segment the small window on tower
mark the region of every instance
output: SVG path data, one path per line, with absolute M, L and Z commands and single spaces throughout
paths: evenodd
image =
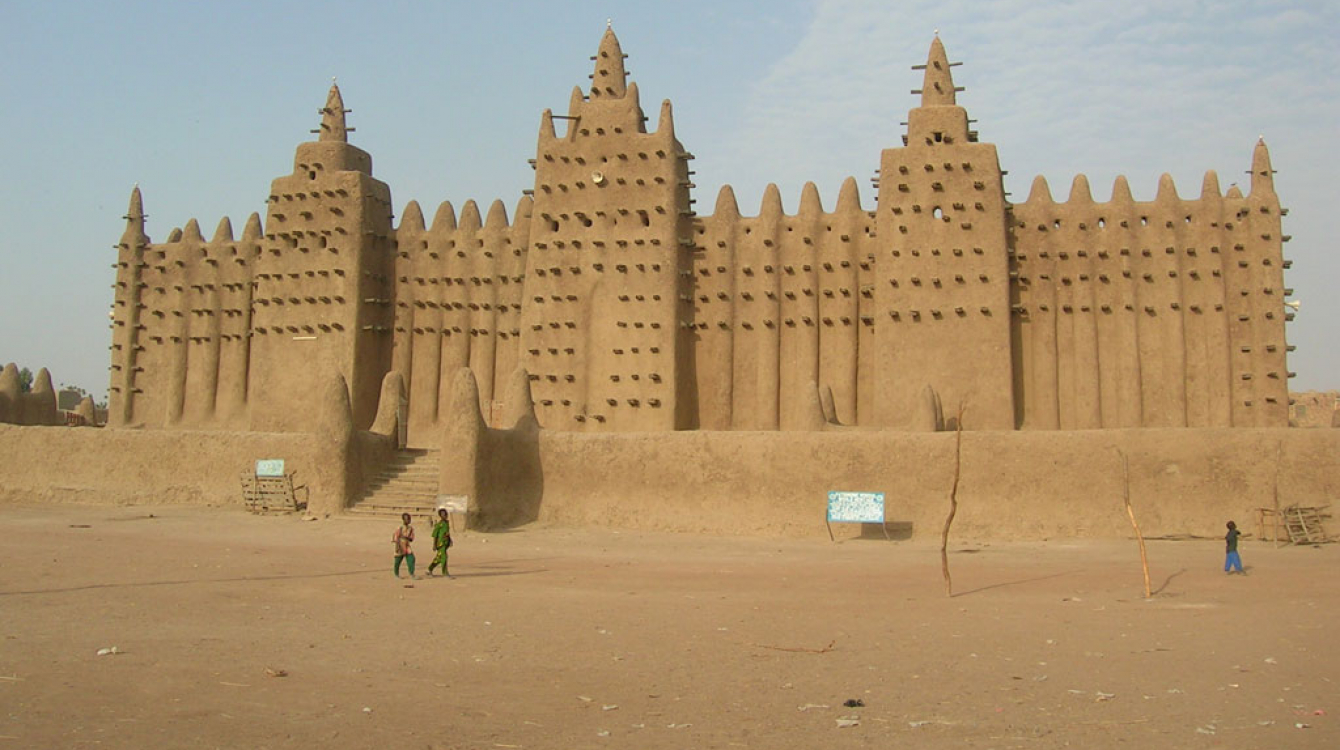
M 943 142 L 943 132 L 934 132 L 933 137 L 934 141 L 938 143 Z

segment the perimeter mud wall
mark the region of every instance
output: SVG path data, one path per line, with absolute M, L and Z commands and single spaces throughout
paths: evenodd
M 542 432 L 539 444 L 545 492 L 537 518 L 549 524 L 773 536 L 824 537 L 827 493 L 831 490 L 885 492 L 887 521 L 898 538 L 935 539 L 942 531 L 954 469 L 955 433 L 882 432 L 777 433 L 769 432 L 687 432 L 637 435 Z M 1340 496 L 1340 432 L 1275 429 L 1134 429 L 1067 432 L 963 432 L 959 509 L 951 536 L 960 539 L 1029 539 L 1133 536 L 1124 508 L 1121 451 L 1129 458 L 1131 500 L 1145 536 L 1220 536 L 1228 519 L 1255 534 L 1255 507 L 1273 507 L 1277 467 L 1280 504 L 1324 505 Z M 834 525 L 838 538 L 860 534 L 860 526 Z
M 491 430 L 480 441 L 474 463 L 483 527 L 498 528 L 529 523 L 756 536 L 825 537 L 826 493 L 831 490 L 885 492 L 889 529 L 896 539 L 937 540 L 947 509 L 954 468 L 955 434 L 882 431 L 772 432 L 574 433 L 537 430 L 529 420 L 513 430 Z M 952 530 L 954 539 L 1034 539 L 1132 536 L 1123 507 L 1122 453 L 1129 459 L 1130 497 L 1145 536 L 1218 536 L 1229 518 L 1255 533 L 1255 508 L 1279 505 L 1327 505 L 1340 496 L 1340 431 L 1283 429 L 1144 429 L 1067 432 L 963 432 L 959 511 Z M 241 506 L 238 477 L 260 458 L 281 458 L 311 492 L 309 509 L 319 515 L 345 508 L 394 450 L 392 437 L 356 431 L 342 449 L 333 435 L 139 430 L 84 430 L 0 425 L 0 503 L 179 504 Z M 858 525 L 834 525 L 837 538 L 850 538 L 863 532 Z
M 348 462 L 341 462 L 341 450 L 330 437 L 309 433 L 262 433 L 142 430 L 81 430 L 58 427 L 19 427 L 0 424 L 0 504 L 76 503 L 110 505 L 192 504 L 242 507 L 239 474 L 252 470 L 257 459 L 284 458 L 286 471 L 296 472 L 295 483 L 310 488 L 309 512 L 320 514 L 339 512 L 349 501 L 344 495 L 360 492 L 369 474 L 375 472 L 393 451 L 392 439 L 364 432 L 353 434 L 348 447 Z

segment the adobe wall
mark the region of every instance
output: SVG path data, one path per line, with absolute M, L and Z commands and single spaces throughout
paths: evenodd
M 833 212 L 825 212 L 817 188 L 809 182 L 801 193 L 798 213 L 785 214 L 779 189 L 768 185 L 757 216 L 742 217 L 730 186 L 721 190 L 713 214 L 695 219 L 694 295 L 696 387 L 699 407 L 698 427 L 709 430 L 803 430 L 809 424 L 805 406 L 816 383 L 831 387 L 839 421 L 845 424 L 864 422 L 872 399 L 860 400 L 873 378 L 862 387 L 859 377 L 870 369 L 861 365 L 859 340 L 870 335 L 874 321 L 865 306 L 872 303 L 867 276 L 871 273 L 873 215 L 862 209 L 854 178 L 843 183 Z
M 331 86 L 316 141 L 298 145 L 292 173 L 272 182 L 264 228 L 254 214 L 237 241 L 226 218 L 207 242 L 194 219 L 156 245 L 148 240 L 139 190 L 135 189 L 118 253 L 109 420 L 113 426 L 306 431 L 316 409 L 310 371 L 337 368 L 348 384 L 356 428 L 370 427 L 383 375 L 393 370 L 404 380 L 409 445 L 440 445 L 453 371 L 471 368 L 486 424 L 500 427 L 502 381 L 518 366 L 530 371 L 539 423 L 550 431 L 813 430 L 811 401 L 817 385 L 829 421 L 849 426 L 934 430 L 928 404 L 971 402 L 973 429 L 1038 430 L 1146 427 L 1284 427 L 1288 416 L 1284 240 L 1268 151 L 1257 143 L 1247 196 L 1207 175 L 1200 199 L 1182 199 L 1166 176 L 1154 201 L 1136 202 L 1120 178 L 1108 203 L 1095 202 L 1082 175 L 1059 204 L 1041 179 L 1022 204 L 1007 201 L 995 146 L 978 141 L 940 39 L 933 40 L 901 146 L 881 151 L 874 211 L 862 207 L 854 179 L 845 181 L 830 213 L 813 184 L 804 186 L 796 213 L 786 214 L 777 187 L 769 186 L 756 216 L 742 216 L 729 185 L 721 190 L 712 215 L 695 214 L 690 155 L 676 137 L 669 100 L 651 131 L 615 34 L 607 29 L 594 58 L 591 88 L 572 90 L 566 116 L 545 110 L 540 119 L 533 183 L 509 220 L 503 203 L 440 206 L 430 226 L 414 201 L 394 228 L 389 187 L 372 177 L 372 156 L 349 143 L 341 92 Z
M 903 147 L 883 150 L 880 161 L 877 230 L 874 340 L 878 413 L 869 424 L 915 430 L 915 408 L 925 387 L 930 386 L 951 406 L 972 400 L 978 429 L 1008 430 L 1016 427 L 1009 314 L 1010 286 L 1003 173 L 994 145 L 979 142 L 965 109 L 957 104 L 955 86 L 943 45 L 937 37 L 932 44 L 924 74 L 920 105 L 909 112 Z
M 1085 176 L 1076 176 L 1066 202 L 1055 203 L 1045 180 L 1037 177 L 1027 201 L 1012 206 L 1012 273 L 1015 277 L 1013 329 L 1021 427 L 1028 429 L 1089 429 L 1103 427 L 1281 427 L 1287 425 L 1288 405 L 1285 323 L 1292 315 L 1285 306 L 1284 267 L 1279 205 L 1264 144 L 1258 144 L 1253 156 L 1251 191 L 1245 198 L 1236 187 L 1221 195 L 1217 175 L 1207 173 L 1199 199 L 1181 199 L 1170 176 L 1162 176 L 1154 202 L 1135 202 L 1124 178 L 1117 178 L 1110 202 L 1095 203 Z
M 946 511 L 953 470 L 954 434 L 839 430 L 812 433 L 738 432 L 597 435 L 544 431 L 539 440 L 539 459 L 543 469 L 543 497 L 538 518 L 546 523 L 711 533 L 825 537 L 825 498 L 828 490 L 885 491 L 888 521 L 911 524 L 913 539 L 938 539 Z M 1276 452 L 1283 446 L 1279 483 L 1281 504 L 1325 504 L 1340 496 L 1340 431 L 1271 429 L 1136 429 L 1058 432 L 963 432 L 963 465 L 954 538 L 1128 537 L 1132 532 L 1123 510 L 1120 450 L 1129 456 L 1132 501 L 1144 535 L 1219 535 L 1230 517 L 1247 531 L 1254 531 L 1254 507 L 1272 505 Z M 852 536 L 852 527 L 834 528 L 839 535 Z
M 676 138 L 669 101 L 662 104 L 656 130 L 648 132 L 636 84 L 628 84 L 623 53 L 612 31 L 606 30 L 597 53 L 590 92 L 572 91 L 565 133 L 558 134 L 551 110 L 543 113 L 537 147 L 532 244 L 527 258 L 520 363 L 531 373 L 539 422 L 552 429 L 603 431 L 672 430 L 696 426 L 697 410 L 693 393 L 689 254 L 690 238 L 689 156 Z
M 195 504 L 241 507 L 240 473 L 253 470 L 257 459 L 283 458 L 286 471 L 296 472 L 296 482 L 310 487 L 310 512 L 336 513 L 348 504 L 341 488 L 348 486 L 355 496 L 392 453 L 392 440 L 367 433 L 355 434 L 346 464 L 327 438 L 308 433 L 271 433 L 178 430 L 78 429 L 0 425 L 0 503 L 80 503 L 106 505 Z
M 1340 427 L 1340 391 L 1310 391 L 1290 394 L 1290 424 L 1295 427 L 1316 428 Z
M 19 425 L 59 425 L 65 423 L 57 407 L 57 397 L 53 388 L 51 376 L 46 368 L 41 368 L 35 375 L 29 392 L 22 392 L 19 371 L 15 363 L 7 363 L 0 371 L 0 423 Z
M 470 367 L 477 377 L 481 406 L 489 416 L 501 399 L 505 381 L 517 364 L 521 333 L 522 288 L 530 233 L 532 202 L 529 197 L 519 200 L 511 223 L 501 201 L 494 201 L 482 223 L 477 203 L 467 200 L 458 219 L 451 203 L 442 203 L 427 229 L 419 203 L 410 201 L 395 232 L 395 315 L 391 369 L 401 374 L 409 396 L 408 439 L 412 447 L 437 447 L 449 405 L 451 374 L 461 367 Z
M 298 145 L 292 173 L 272 181 L 264 232 L 258 214 L 250 216 L 240 239 L 235 239 L 230 219 L 222 218 L 211 240 L 206 241 L 195 218 L 170 233 L 162 244 L 149 241 L 140 189 L 132 191 L 126 229 L 119 244 L 112 320 L 110 421 L 113 426 L 306 431 L 313 424 L 316 405 L 310 383 L 312 369 L 337 368 L 349 383 L 356 425 L 364 429 L 372 422 L 381 379 L 390 363 L 392 308 L 390 188 L 371 176 L 371 156 L 346 142 L 345 110 L 337 87 L 331 86 L 318 141 Z
M 318 497 L 329 484 L 328 468 L 322 465 L 315 440 L 309 435 L 297 434 L 102 429 L 88 430 L 0 426 L 0 453 L 7 457 L 0 465 L 0 502 L 71 502 L 124 505 L 147 504 L 190 504 L 241 505 L 239 474 L 253 468 L 257 458 L 284 458 L 288 471 L 297 470 L 299 481 L 311 485 L 314 497 Z
M 182 230 L 174 230 L 164 243 L 150 243 L 142 231 L 143 216 L 138 188 L 132 196 L 131 223 L 120 246 L 113 319 L 112 383 L 110 393 L 110 419 L 114 426 L 178 427 L 244 429 L 247 425 L 247 372 L 250 359 L 252 304 L 252 264 L 260 251 L 261 227 L 258 215 L 250 216 L 241 238 L 235 239 L 230 220 L 222 218 L 211 240 L 205 241 L 194 218 Z
M 316 141 L 298 145 L 292 173 L 272 181 L 263 248 L 255 263 L 255 299 L 251 366 L 248 374 L 251 430 L 305 430 L 310 425 L 316 397 L 309 383 L 312 366 L 337 368 L 347 382 L 356 428 L 368 429 L 375 415 L 381 382 L 391 360 L 393 308 L 391 188 L 372 176 L 372 156 L 347 142 L 346 111 L 338 88 L 332 84 Z

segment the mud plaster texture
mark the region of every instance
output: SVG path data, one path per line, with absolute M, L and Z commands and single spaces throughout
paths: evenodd
M 57 406 L 57 397 L 53 388 L 51 375 L 46 368 L 41 368 L 34 377 L 31 390 L 25 393 L 21 391 L 18 367 L 13 362 L 0 369 L 0 424 L 29 425 L 53 425 L 62 424 L 63 420 Z
M 941 531 L 953 469 L 953 434 L 685 433 L 606 435 L 545 432 L 530 428 L 480 433 L 473 504 L 480 528 L 506 529 L 533 521 L 551 524 L 741 535 L 826 537 L 825 502 L 829 490 L 885 492 L 889 531 L 897 538 L 936 538 Z M 1131 497 L 1144 533 L 1152 536 L 1217 535 L 1229 517 L 1250 530 L 1254 508 L 1274 506 L 1277 455 L 1280 504 L 1323 505 L 1340 496 L 1340 432 L 1329 430 L 1144 430 L 1094 431 L 1081 440 L 1064 434 L 965 432 L 956 534 L 985 538 L 1123 537 L 1132 533 L 1122 509 L 1121 450 L 1129 457 Z M 328 438 L 304 434 L 134 430 L 87 430 L 0 426 L 0 501 L 111 504 L 179 503 L 241 506 L 238 474 L 251 469 L 256 459 L 282 457 L 310 489 L 314 513 L 335 513 L 347 506 L 394 449 L 391 437 L 357 432 L 344 458 Z M 845 538 L 870 531 L 850 524 L 834 526 L 835 535 Z
M 901 537 L 938 538 L 947 512 L 954 461 L 953 433 L 678 433 L 651 435 L 598 435 L 543 432 L 539 442 L 539 462 L 543 470 L 543 497 L 537 517 L 550 523 L 702 532 L 824 537 L 827 491 L 884 492 L 890 533 Z M 964 432 L 955 534 L 995 539 L 1040 539 L 1060 537 L 1124 537 L 1133 533 L 1123 509 L 1122 451 L 1129 457 L 1131 499 L 1144 534 L 1221 536 L 1224 522 L 1235 518 L 1244 529 L 1253 528 L 1254 507 L 1273 507 L 1277 456 L 1282 456 L 1278 480 L 1280 504 L 1322 505 L 1340 497 L 1340 435 L 1331 430 L 1256 430 L 1135 429 L 1058 433 Z M 836 524 L 834 533 L 848 538 L 864 529 Z
M 86 430 L 57 427 L 16 427 L 0 424 L 0 503 L 29 502 L 113 505 L 182 504 L 242 507 L 240 474 L 254 470 L 256 459 L 285 459 L 285 471 L 296 473 L 295 482 L 310 488 L 310 513 L 322 514 L 338 512 L 346 506 L 346 486 L 361 488 L 367 476 L 385 461 L 394 446 L 389 439 L 369 433 L 358 433 L 342 458 L 340 447 L 326 436 L 302 433 L 270 433 L 174 430 Z
M 1196 198 L 1184 198 L 1165 174 L 1152 201 L 1136 201 L 1124 177 L 1101 202 L 1079 174 L 1062 202 L 1040 177 L 1023 203 L 1008 202 L 996 148 L 977 139 L 940 39 L 931 43 L 902 141 L 878 153 L 877 211 L 863 207 L 855 179 L 845 181 L 830 212 L 809 183 L 793 215 L 770 185 L 755 216 L 743 215 L 728 185 L 707 215 L 696 210 L 690 153 L 677 136 L 668 99 L 648 117 L 612 29 L 598 43 L 590 87 L 572 89 L 566 116 L 541 113 L 533 185 L 516 198 L 510 218 L 503 200 L 440 205 L 431 219 L 411 200 L 395 226 L 390 187 L 373 177 L 373 156 L 350 143 L 343 94 L 330 87 L 316 140 L 298 145 L 290 172 L 272 181 L 265 218 L 250 216 L 239 239 L 225 217 L 208 241 L 194 218 L 156 243 L 147 235 L 142 194 L 133 190 L 116 261 L 109 420 L 112 427 L 183 431 L 220 452 L 195 491 L 176 474 L 150 474 L 138 491 L 217 499 L 258 446 L 290 433 L 322 489 L 321 508 L 347 508 L 395 444 L 440 450 L 438 493 L 467 495 L 481 527 L 509 527 L 532 521 L 771 535 L 817 535 L 828 490 L 882 491 L 900 535 L 935 533 L 949 485 L 958 408 L 966 405 L 961 526 L 971 532 L 1011 538 L 1123 535 L 1118 448 L 1131 457 L 1132 498 L 1150 534 L 1211 533 L 1224 520 L 1273 503 L 1277 467 L 1284 501 L 1322 504 L 1335 495 L 1336 437 L 1288 434 L 1287 345 L 1282 216 L 1267 145 L 1254 144 L 1246 194 L 1208 172 Z M 94 463 L 121 474 L 148 461 L 136 439 L 114 433 Z M 191 443 L 164 452 L 191 466 Z M 32 457 L 50 466 L 71 453 Z
M 117 257 L 110 384 L 112 426 L 308 432 L 314 397 L 307 374 L 313 368 L 338 370 L 348 385 L 355 428 L 370 427 L 385 374 L 399 373 L 407 400 L 407 440 L 412 447 L 437 448 L 446 432 L 454 372 L 472 370 L 486 425 L 511 408 L 502 392 L 517 367 L 530 373 L 537 423 L 547 430 L 639 433 L 679 430 L 817 430 L 809 407 L 817 387 L 843 425 L 925 431 L 938 426 L 919 413 L 928 387 L 949 410 L 969 400 L 976 429 L 1045 431 L 1145 427 L 1282 427 L 1288 425 L 1285 242 L 1269 153 L 1263 141 L 1252 149 L 1247 194 L 1207 172 L 1196 197 L 1183 197 L 1166 174 L 1153 201 L 1136 201 L 1124 177 L 1115 180 L 1109 201 L 1095 200 L 1085 175 L 1076 175 L 1063 202 L 1040 177 L 1024 202 L 1008 202 L 995 146 L 978 141 L 941 40 L 931 43 L 902 142 L 875 154 L 877 210 L 863 205 L 855 179 L 846 179 L 830 211 L 813 184 L 804 186 L 796 213 L 787 213 L 777 186 L 769 186 L 756 215 L 742 214 L 730 186 L 722 188 L 709 215 L 695 208 L 692 154 L 677 136 L 668 99 L 646 115 L 615 32 L 607 30 L 597 47 L 590 87 L 573 89 L 565 117 L 543 110 L 534 158 L 535 182 L 518 197 L 437 207 L 430 222 L 414 200 L 394 225 L 390 187 L 372 176 L 372 156 L 350 143 L 343 94 L 333 85 L 322 108 L 318 140 L 297 146 L 292 171 L 271 183 L 265 219 L 251 215 L 239 239 L 226 217 L 207 241 L 194 218 L 157 243 L 147 235 L 142 195 L 134 190 Z
M 1340 391 L 1312 391 L 1290 394 L 1290 426 L 1311 428 L 1320 427 L 1340 427 Z

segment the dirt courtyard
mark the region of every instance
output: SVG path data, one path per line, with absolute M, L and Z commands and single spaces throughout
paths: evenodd
M 937 545 L 920 542 L 776 540 L 528 527 L 505 534 L 458 534 L 452 557 L 454 580 L 395 581 L 390 574 L 392 521 L 250 516 L 239 510 L 183 507 L 6 507 L 0 515 L 0 748 L 843 748 L 847 747 L 988 748 L 1340 748 L 1340 659 L 1334 630 L 1340 610 L 1340 548 L 1280 548 L 1250 539 L 1241 544 L 1247 577 L 1223 575 L 1221 540 L 1153 541 L 1149 548 L 1155 597 L 1145 602 L 1135 542 L 954 543 L 951 561 L 956 596 L 945 597 Z M 431 559 L 427 522 L 416 518 L 419 575 Z

